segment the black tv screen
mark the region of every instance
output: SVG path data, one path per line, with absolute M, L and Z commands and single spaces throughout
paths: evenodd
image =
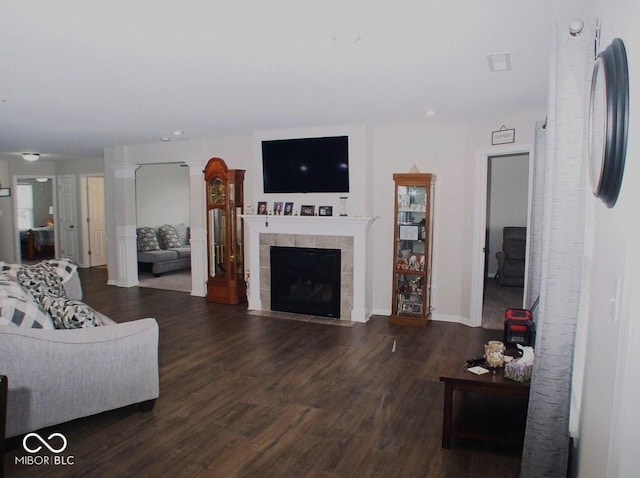
M 344 193 L 349 192 L 349 185 L 348 136 L 326 137 L 262 141 L 262 156 L 264 193 Z

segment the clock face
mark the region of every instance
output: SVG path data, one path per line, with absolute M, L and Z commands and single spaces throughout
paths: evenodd
M 210 205 L 225 205 L 225 186 L 223 180 L 220 178 L 214 178 L 210 185 Z

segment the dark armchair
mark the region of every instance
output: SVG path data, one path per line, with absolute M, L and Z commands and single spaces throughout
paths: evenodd
M 524 287 L 525 261 L 526 239 L 526 227 L 504 227 L 503 232 L 503 238 L 502 251 L 496 252 L 496 257 L 498 261 L 498 266 L 497 278 L 501 286 L 515 286 Z

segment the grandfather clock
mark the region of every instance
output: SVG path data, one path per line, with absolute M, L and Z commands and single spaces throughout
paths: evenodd
M 206 188 L 208 273 L 206 302 L 211 302 L 229 304 L 238 304 L 246 301 L 246 285 L 244 281 L 243 224 L 241 216 L 243 212 L 243 184 L 245 171 L 229 169 L 222 158 L 211 158 L 204 169 Z

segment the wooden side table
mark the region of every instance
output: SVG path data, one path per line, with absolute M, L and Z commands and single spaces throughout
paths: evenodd
M 494 374 L 490 372 L 482 375 L 477 375 L 461 370 L 439 378 L 445 386 L 443 417 L 442 448 L 450 449 L 452 437 L 493 442 L 504 444 L 522 444 L 526 422 L 530 385 L 529 381 L 521 383 L 504 378 L 501 369 Z

